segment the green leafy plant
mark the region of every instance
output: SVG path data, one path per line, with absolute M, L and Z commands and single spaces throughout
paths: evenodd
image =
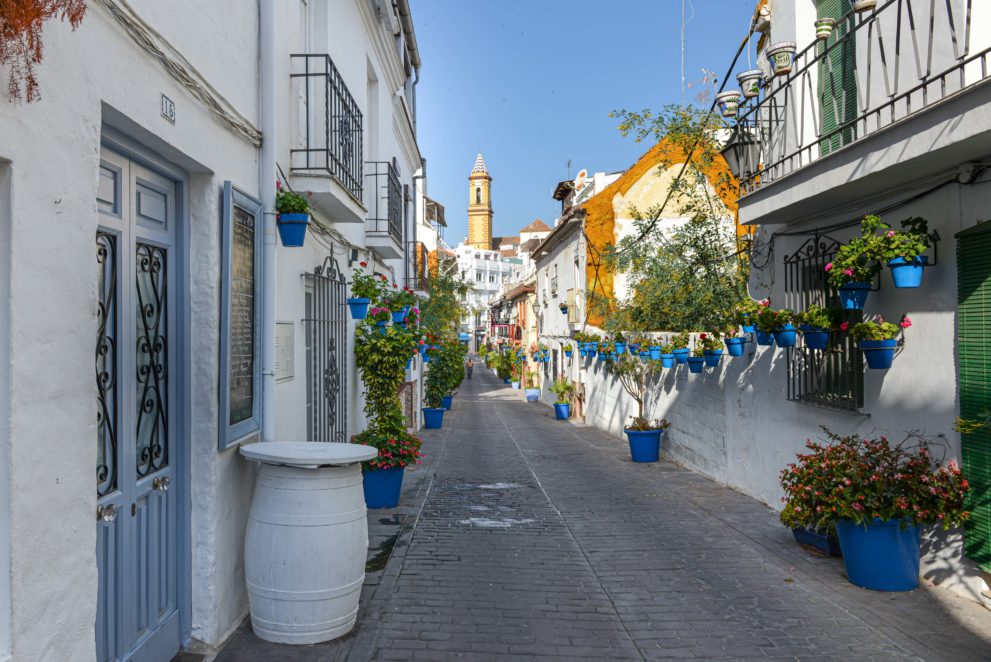
M 741 326 L 746 325 L 755 324 L 757 315 L 764 309 L 770 305 L 770 300 L 766 299 L 759 301 L 747 297 L 740 302 L 732 311 L 732 318 L 735 323 Z
M 392 311 L 400 311 L 403 307 L 408 306 L 412 309 L 418 305 L 419 300 L 413 291 L 407 285 L 402 288 L 390 288 L 382 292 L 382 305 L 387 307 Z
M 765 308 L 758 314 L 756 322 L 759 330 L 766 333 L 774 333 L 783 330 L 786 324 L 793 323 L 795 319 L 795 314 L 789 309 L 783 309 L 777 310 L 769 308 Z
M 573 351 L 573 345 L 570 343 L 565 343 L 562 347 L 562 351 L 568 352 Z
M 378 322 L 388 322 L 391 318 L 391 312 L 387 307 L 373 306 L 369 308 L 366 319 L 365 320 L 366 324 L 373 325 Z
M 663 355 L 668 355 L 672 354 L 675 349 L 676 349 L 673 343 L 669 342 L 660 347 L 660 353 Z
M 383 287 L 384 276 L 379 276 L 372 273 L 365 274 L 364 270 L 369 265 L 363 261 L 359 263 L 359 268 L 355 269 L 352 274 L 351 295 L 355 298 L 367 298 L 373 303 L 378 303 Z
M 628 427 L 627 429 L 641 430 L 664 429 L 655 427 L 645 416 L 650 384 L 658 373 L 660 369 L 660 361 L 644 361 L 625 354 L 609 364 L 608 371 L 619 380 L 624 389 L 637 403 L 637 414 L 633 419 L 633 425 L 642 427 Z
M 555 404 L 570 404 L 575 390 L 574 385 L 566 377 L 562 377 L 555 380 L 550 389 L 557 397 Z
M 529 389 L 534 389 L 538 388 L 537 373 L 531 370 L 525 370 L 525 384 L 524 388 Z
M 698 337 L 699 339 L 699 343 L 704 351 L 708 351 L 710 352 L 723 349 L 723 345 L 719 332 L 712 332 L 710 333 L 700 333 Z
M 902 330 L 911 326 L 912 322 L 907 316 L 903 316 L 898 324 L 887 322 L 880 316 L 875 320 L 869 320 L 853 325 L 849 330 L 850 335 L 857 341 L 877 341 L 894 339 Z M 848 330 L 843 327 L 841 324 L 841 329 Z
M 694 346 L 691 352 L 691 356 L 698 358 L 704 357 L 705 349 L 701 344 Z
M 691 342 L 691 337 L 689 333 L 685 332 L 680 332 L 671 339 L 671 344 L 674 349 L 684 349 L 688 348 Z
M 411 464 L 420 464 L 422 456 L 421 448 L 422 440 L 417 436 L 404 432 L 394 436 L 383 435 L 370 429 L 352 437 L 352 443 L 372 446 L 378 449 L 379 454 L 376 458 L 362 463 L 363 470 L 370 471 L 381 469 L 398 468 L 407 466 Z
M 828 330 L 836 328 L 843 322 L 844 310 L 833 308 L 825 308 L 812 304 L 805 310 L 795 315 L 795 322 L 817 329 Z
M 808 453 L 797 455 L 798 462 L 789 464 L 781 473 L 780 481 L 785 493 L 780 520 L 789 527 L 828 531 L 842 518 L 864 525 L 876 518 L 886 521 L 900 519 L 905 524 L 938 524 L 945 528 L 957 526 L 969 518 L 963 501 L 970 486 L 954 462 L 935 461 L 932 448 L 945 446 L 942 437 L 931 438 L 912 432 L 900 443 L 894 446 L 887 438 L 865 439 L 857 435 L 839 436 L 823 428 L 830 443 L 807 441 Z
M 932 236 L 929 232 L 927 219 L 919 217 L 912 217 L 901 221 L 902 230 L 895 230 L 882 223 L 879 229 L 882 231 L 881 250 L 881 256 L 884 261 L 900 258 L 910 261 L 922 254 L 930 247 Z
M 283 187 L 277 182 L 278 187 L 275 204 L 277 212 L 281 214 L 308 214 L 310 210 L 310 206 L 307 197 Z
M 877 233 L 882 224 L 880 217 L 868 214 L 861 222 L 861 235 L 852 239 L 837 250 L 833 260 L 825 266 L 829 283 L 836 288 L 852 282 L 871 282 L 881 269 L 880 261 L 883 257 L 884 241 Z

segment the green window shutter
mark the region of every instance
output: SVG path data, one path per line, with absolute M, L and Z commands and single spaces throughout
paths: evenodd
M 958 284 L 957 339 L 959 374 L 960 417 L 966 419 L 980 419 L 984 411 L 991 406 L 991 232 L 979 227 L 958 235 L 957 252 Z M 984 428 L 977 433 L 962 434 L 962 469 L 971 486 L 967 506 L 973 515 L 965 528 L 964 554 L 979 564 L 985 570 L 991 571 L 991 430 Z
M 857 113 L 857 95 L 855 73 L 855 57 L 856 51 L 855 36 L 850 36 L 838 48 L 834 44 L 847 34 L 851 26 L 851 21 L 839 22 L 851 9 L 851 0 L 819 0 L 817 7 L 817 18 L 832 18 L 838 21 L 828 42 L 818 41 L 817 48 L 819 53 L 823 53 L 827 45 L 832 46 L 829 55 L 819 61 L 818 68 L 819 120 L 820 135 L 825 136 L 840 127 L 855 120 Z M 820 150 L 823 156 L 855 140 L 855 127 L 851 126 L 834 135 L 820 141 Z

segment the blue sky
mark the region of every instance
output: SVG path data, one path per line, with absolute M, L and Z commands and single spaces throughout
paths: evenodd
M 478 150 L 482 152 L 493 180 L 494 235 L 515 234 L 537 216 L 551 224 L 560 207 L 550 196 L 557 182 L 568 178 L 567 161 L 572 160 L 571 177 L 582 167 L 590 172 L 626 170 L 648 146 L 620 136 L 610 110 L 656 108 L 681 100 L 680 42 L 681 0 L 568 0 L 411 0 L 412 12 L 423 65 L 418 90 L 418 139 L 428 163 L 428 195 L 446 206 L 447 240 L 454 245 L 466 235 L 467 178 Z M 691 103 L 703 85 L 702 66 L 723 76 L 748 26 L 755 0 L 686 0 L 695 13 L 686 30 L 686 80 L 696 84 L 685 93 Z

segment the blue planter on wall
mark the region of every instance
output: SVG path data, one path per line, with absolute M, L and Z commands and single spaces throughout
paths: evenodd
M 387 332 L 387 322 L 383 321 L 379 321 L 375 323 L 375 325 L 381 335 L 385 335 Z
M 851 310 L 862 310 L 864 306 L 871 287 L 871 283 L 861 282 L 851 282 L 845 284 L 839 288 L 839 293 L 844 309 Z
M 835 525 L 849 580 L 856 585 L 877 591 L 910 591 L 918 587 L 920 559 L 920 532 L 917 526 L 909 524 L 902 530 L 900 520 L 884 521 L 878 518 L 865 525 L 859 525 L 850 520 L 839 520 Z
M 661 350 L 660 346 L 648 346 L 649 359 L 654 360 L 660 360 L 661 354 Z
M 742 329 L 743 333 L 748 334 L 753 334 L 756 330 L 756 326 L 753 324 L 743 324 Z
M 706 367 L 718 367 L 724 350 L 718 349 L 720 350 L 704 350 L 703 360 Z
M 358 320 L 362 320 L 366 318 L 370 303 L 370 298 L 349 298 L 347 301 L 352 319 Z
M 663 430 L 647 430 L 641 431 L 628 429 L 624 431 L 628 438 L 632 461 L 641 463 L 658 461 L 659 457 L 660 444 Z
M 757 344 L 761 346 L 770 346 L 774 344 L 774 338 L 773 334 L 758 330 L 755 332 L 755 336 Z
M 828 346 L 829 336 L 829 332 L 820 328 L 802 324 L 800 328 L 803 333 L 803 337 L 805 346 L 810 349 L 823 350 Z
M 697 374 L 701 373 L 704 366 L 705 360 L 703 357 L 688 357 L 687 361 L 690 372 Z
M 889 339 L 876 341 L 862 340 L 859 344 L 859 348 L 863 351 L 865 359 L 870 369 L 887 369 L 892 366 L 895 350 L 897 347 L 897 339 Z
M 626 342 L 615 342 L 615 349 L 616 353 L 621 355 L 626 353 Z
M 673 368 L 675 365 L 675 356 L 672 354 L 661 354 L 660 357 L 661 363 L 663 368 Z
M 566 358 L 571 359 L 573 354 L 573 350 L 564 350 L 564 354 Z
M 447 395 L 442 397 L 442 408 L 446 410 L 451 410 L 454 395 Z
M 570 404 L 555 403 L 554 406 L 555 412 L 555 416 L 556 420 L 568 420 L 570 417 Z
M 303 247 L 307 228 L 309 223 L 310 217 L 308 213 L 299 214 L 297 213 L 279 213 L 277 219 L 277 226 L 282 244 L 286 247 Z
M 729 356 L 734 357 L 738 357 L 744 355 L 744 350 L 745 338 L 741 337 L 730 337 L 723 339 L 727 348 Z
M 443 420 L 445 409 L 443 408 L 434 408 L 424 407 L 422 410 L 424 418 L 424 425 L 425 429 L 441 429 L 443 424 Z
M 370 509 L 385 508 L 395 508 L 399 503 L 405 467 L 363 471 L 363 488 L 366 506 Z
M 402 323 L 404 320 L 406 315 L 403 309 L 396 311 L 391 311 L 392 321 L 397 324 Z
M 679 349 L 675 349 L 672 354 L 677 364 L 684 365 L 688 360 L 690 352 L 689 348 L 683 348 Z
M 903 258 L 896 258 L 889 261 L 888 265 L 891 272 L 895 288 L 916 288 L 920 287 L 923 277 L 924 271 L 924 265 L 928 263 L 928 258 L 925 256 L 917 256 L 910 261 Z
M 794 325 L 788 322 L 781 330 L 774 333 L 774 340 L 777 345 L 785 348 L 794 347 L 796 343 L 797 335 L 796 329 Z

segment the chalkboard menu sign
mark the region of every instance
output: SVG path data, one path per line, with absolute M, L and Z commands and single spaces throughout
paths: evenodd
M 223 240 L 222 251 L 220 405 L 221 418 L 219 446 L 224 449 L 256 436 L 260 428 L 260 391 L 261 387 L 259 328 L 260 316 L 261 251 L 260 227 L 262 210 L 260 202 L 235 189 L 228 181 L 224 186 L 223 207 Z

